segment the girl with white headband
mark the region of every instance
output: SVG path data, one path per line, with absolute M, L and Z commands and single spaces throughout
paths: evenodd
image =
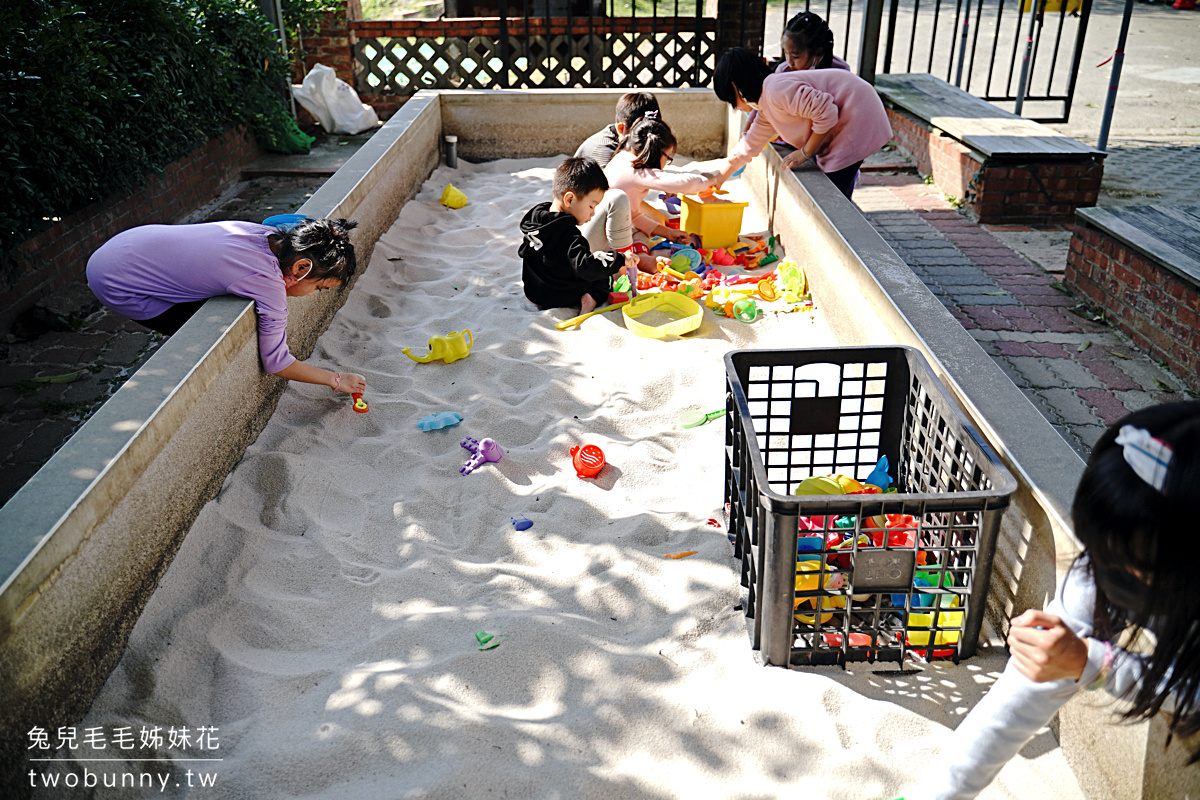
M 1200 402 L 1193 401 L 1156 406 L 1130 414 L 1107 431 L 1096 444 L 1076 492 L 1072 510 L 1074 533 L 1084 547 L 1045 611 L 1029 610 L 1013 619 L 1007 641 L 1011 658 L 1002 676 L 956 730 L 953 745 L 917 791 L 905 794 L 911 800 L 969 800 L 983 790 L 1020 747 L 1078 691 L 1102 689 L 1130 704 L 1122 718 L 1137 721 L 1168 712 L 1170 735 L 1190 736 L 1200 731 L 1200 590 L 1196 575 L 1200 556 Z M 1146 651 L 1126 650 L 1116 642 L 1136 642 L 1142 629 L 1153 633 Z

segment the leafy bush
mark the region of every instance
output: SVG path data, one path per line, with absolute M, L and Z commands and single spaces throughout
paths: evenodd
M 15 280 L 14 252 L 19 243 L 58 218 L 97 199 L 138 185 L 149 172 L 158 171 L 208 138 L 235 124 L 246 124 L 266 147 L 285 145 L 294 128 L 283 101 L 289 73 L 275 33 L 253 0 L 17 0 L 0 4 L 0 95 L 5 111 L 0 117 L 0 193 L 6 201 L 0 208 L 0 254 L 8 284 Z

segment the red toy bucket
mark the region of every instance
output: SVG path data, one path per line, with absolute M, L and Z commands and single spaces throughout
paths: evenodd
M 594 445 L 585 445 L 571 448 L 570 452 L 573 458 L 573 464 L 579 478 L 592 478 L 599 474 L 606 464 L 604 455 L 601 449 Z

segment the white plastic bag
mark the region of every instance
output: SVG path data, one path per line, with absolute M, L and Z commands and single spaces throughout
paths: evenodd
M 308 111 L 315 116 L 325 130 L 330 133 L 356 134 L 377 126 L 379 121 L 375 111 L 369 106 L 362 103 L 354 89 L 348 84 L 337 77 L 333 68 L 317 63 L 304 78 L 302 84 L 292 86 L 293 97 Z

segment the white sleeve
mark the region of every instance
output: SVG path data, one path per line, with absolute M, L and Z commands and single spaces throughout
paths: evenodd
M 941 757 L 916 791 L 908 795 L 915 800 L 971 800 L 989 785 L 999 771 L 1039 729 L 1046 725 L 1057 711 L 1075 694 L 1095 681 L 1103 664 L 1104 644 L 1090 638 L 1087 664 L 1079 681 L 1065 680 L 1036 683 L 1021 675 L 1010 660 L 1000 678 L 955 731 L 953 750 Z M 1079 637 L 1092 635 L 1095 591 L 1089 575 L 1082 568 L 1072 568 L 1059 587 L 1056 598 L 1046 607 L 1047 613 L 1057 615 Z

